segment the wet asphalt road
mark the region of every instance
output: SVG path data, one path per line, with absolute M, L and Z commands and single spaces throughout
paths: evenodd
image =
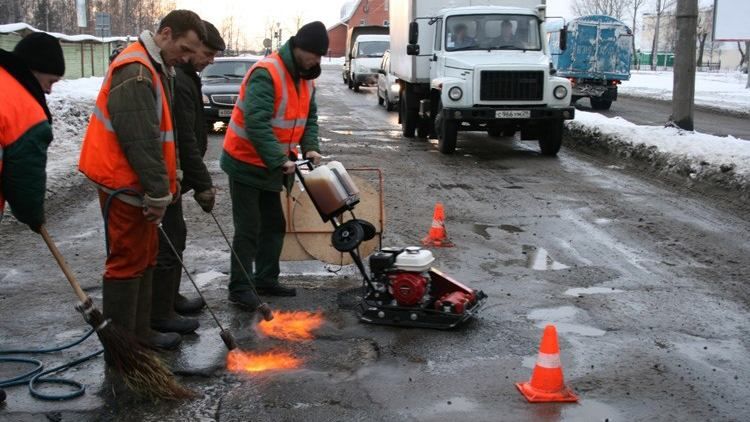
M 624 95 L 619 95 L 617 101 L 613 102 L 611 109 L 606 111 L 595 111 L 610 118 L 618 116 L 636 124 L 645 125 L 663 126 L 669 119 L 672 113 L 672 106 L 671 102 Z M 740 115 L 697 107 L 694 112 L 694 126 L 696 131 L 721 136 L 732 136 L 743 139 L 750 139 L 750 126 L 747 115 Z M 588 99 L 581 99 L 576 104 L 577 109 L 593 113 Z
M 293 310 L 323 310 L 327 322 L 313 342 L 291 344 L 262 338 L 252 330 L 252 318 L 225 301 L 229 254 L 211 221 L 188 197 L 185 207 L 190 234 L 186 260 L 219 315 L 247 351 L 290 350 L 305 361 L 301 370 L 250 376 L 225 372 L 224 347 L 206 312 L 200 315 L 201 330 L 186 339 L 181 351 L 164 355 L 186 384 L 202 394 L 197 400 L 181 403 L 150 403 L 113 395 L 104 380 L 101 359 L 65 374 L 89 384 L 87 396 L 67 403 L 43 403 L 30 398 L 23 387 L 12 388 L 0 420 L 77 420 L 159 421 L 198 420 L 245 421 L 501 421 L 750 420 L 748 349 L 749 332 L 747 275 L 750 271 L 748 219 L 722 196 L 705 197 L 615 161 L 563 150 L 556 160 L 539 156 L 536 143 L 461 133 L 457 154 L 443 157 L 431 141 L 401 139 L 395 115 L 378 106 L 372 90 L 353 93 L 341 82 L 338 69 L 327 69 L 319 82 L 322 148 L 326 155 L 351 167 L 378 167 L 384 171 L 387 221 L 384 245 L 414 245 L 428 232 L 435 200 L 446 204 L 447 230 L 457 247 L 435 250 L 438 267 L 466 283 L 490 295 L 480 319 L 460 329 L 447 332 L 362 325 L 354 314 L 358 276 L 327 274 L 321 264 L 285 265 L 286 283 L 300 289 L 297 298 L 273 299 L 272 306 Z M 56 343 L 80 334 L 86 326 L 72 308 L 72 293 L 38 238 L 6 220 L 0 232 L 0 343 L 5 347 Z M 101 221 L 92 189 L 83 183 L 50 205 L 49 228 L 89 293 L 100 302 L 99 276 L 103 261 Z M 566 381 L 582 398 L 579 404 L 527 404 L 513 384 L 529 378 L 543 327 L 549 321 L 557 324 Z M 210 139 L 209 166 L 220 189 L 216 214 L 230 229 L 231 214 L 226 181 L 216 162 L 222 138 L 219 133 Z M 90 340 L 74 350 L 43 358 L 52 364 L 97 348 Z

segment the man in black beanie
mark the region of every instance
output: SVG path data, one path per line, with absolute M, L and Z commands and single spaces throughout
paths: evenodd
M 12 53 L 0 49 L 0 89 L 9 101 L 0 101 L 0 128 L 4 129 L 0 134 L 0 220 L 6 200 L 9 204 L 15 218 L 37 232 L 44 221 L 44 200 L 46 188 L 46 173 L 47 149 L 53 138 L 51 125 L 52 118 L 46 103 L 45 93 L 50 94 L 52 85 L 61 78 L 65 70 L 65 63 L 61 46 L 57 39 L 46 33 L 32 33 L 21 40 L 15 47 Z
M 19 42 L 12 53 L 0 48 L 0 90 L 8 100 L 0 102 L 0 173 L 0 221 L 2 218 L 6 199 L 16 219 L 38 233 L 45 220 L 44 202 L 46 189 L 46 171 L 47 149 L 53 138 L 51 123 L 52 118 L 47 105 L 45 95 L 50 93 L 52 85 L 61 78 L 66 69 L 61 46 L 57 39 L 45 33 L 32 33 Z M 5 400 L 5 392 L 0 388 L 0 404 Z
M 298 144 L 301 148 L 302 156 L 316 163 L 320 161 L 314 79 L 321 75 L 320 60 L 329 48 L 327 32 L 322 22 L 313 22 L 303 26 L 280 50 L 257 63 L 246 75 L 226 133 L 223 153 L 220 160 L 221 168 L 228 174 L 235 232 L 233 245 L 241 260 L 241 266 L 232 258 L 229 291 L 229 301 L 253 310 L 259 305 L 252 292 L 252 282 L 260 295 L 295 296 L 296 290 L 279 283 L 280 266 L 279 262 L 284 240 L 286 224 L 282 210 L 280 192 L 286 187 L 288 192 L 293 182 Z M 242 271 L 242 266 L 252 272 L 251 280 L 247 280 Z
M 175 67 L 176 75 L 175 80 L 174 111 L 178 150 L 183 177 L 181 184 L 181 195 L 194 190 L 194 198 L 205 212 L 212 212 L 216 192 L 209 172 L 203 160 L 207 147 L 207 129 L 203 112 L 203 103 L 201 89 L 201 80 L 197 73 L 213 62 L 218 52 L 225 50 L 225 43 L 215 26 L 204 20 L 206 36 L 197 52 L 190 56 L 188 62 Z M 188 299 L 179 293 L 182 273 L 181 264 L 160 232 L 159 252 L 155 269 L 152 298 L 151 326 L 155 331 L 167 332 L 190 333 L 199 327 L 197 319 L 185 318 L 179 314 L 191 314 L 200 311 L 205 304 L 201 298 Z M 162 225 L 167 235 L 182 257 L 186 244 L 187 228 L 183 216 L 182 195 L 168 206 L 162 220 Z

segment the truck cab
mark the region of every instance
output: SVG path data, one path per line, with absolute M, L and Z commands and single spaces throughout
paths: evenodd
M 402 84 L 400 112 L 403 134 L 408 137 L 430 135 L 438 138 L 439 151 L 449 154 L 455 151 L 458 131 L 485 131 L 491 136 L 512 136 L 519 130 L 523 140 L 538 140 L 543 155 L 556 155 L 562 143 L 563 120 L 574 118 L 574 109 L 571 105 L 571 81 L 553 75 L 544 29 L 544 7 L 536 8 L 487 5 L 444 8 L 429 16 L 416 16 L 409 22 L 407 45 L 399 45 L 395 40 L 396 25 L 393 7 L 391 13 L 392 55 L 401 52 L 403 60 L 414 63 L 411 69 L 401 66 L 396 67 Z

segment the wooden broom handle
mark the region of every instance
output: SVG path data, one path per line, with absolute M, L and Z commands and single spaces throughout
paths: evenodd
M 88 298 L 87 294 L 83 291 L 65 260 L 54 242 L 49 235 L 44 224 L 39 228 L 39 232 L 44 240 L 55 259 L 75 292 L 81 303 L 85 303 Z

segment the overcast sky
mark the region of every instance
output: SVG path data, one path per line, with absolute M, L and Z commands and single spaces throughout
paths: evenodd
M 272 23 L 276 22 L 280 23 L 285 37 L 296 30 L 295 22 L 297 17 L 301 15 L 303 23 L 318 20 L 324 22 L 327 26 L 331 26 L 339 21 L 341 9 L 347 0 L 281 0 L 259 1 L 235 0 L 176 0 L 177 7 L 193 10 L 207 20 L 213 22 L 220 30 L 223 20 L 232 15 L 241 30 L 249 48 L 258 48 L 262 40 L 266 35 L 264 30 Z M 570 17 L 569 4 L 571 0 L 547 0 L 549 16 L 561 16 Z

